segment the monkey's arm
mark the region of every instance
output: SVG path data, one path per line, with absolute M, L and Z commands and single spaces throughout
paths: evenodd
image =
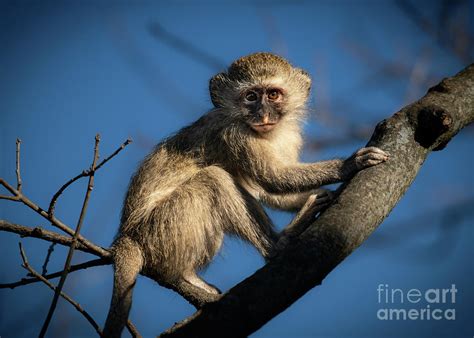
M 276 194 L 291 193 L 302 192 L 317 188 L 321 186 L 340 182 L 348 179 L 358 171 L 368 167 L 382 163 L 388 159 L 388 154 L 376 147 L 370 147 L 361 149 L 345 160 L 338 159 L 305 164 L 295 164 L 286 166 L 281 164 L 271 163 L 258 165 L 253 167 L 253 175 L 256 182 L 269 193 Z

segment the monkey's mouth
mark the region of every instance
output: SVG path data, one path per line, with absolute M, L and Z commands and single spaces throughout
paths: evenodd
M 265 133 L 271 131 L 277 124 L 277 122 L 270 122 L 266 123 L 254 123 L 250 124 L 250 127 L 255 131 L 259 133 Z

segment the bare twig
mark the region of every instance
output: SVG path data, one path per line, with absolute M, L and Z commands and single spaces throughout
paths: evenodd
M 73 305 L 91 324 L 96 330 L 99 335 L 102 335 L 99 327 L 93 319 L 82 307 L 63 292 L 61 290 L 64 283 L 63 279 L 56 288 L 48 279 L 66 276 L 70 272 L 81 270 L 96 266 L 112 264 L 110 252 L 90 242 L 78 234 L 82 225 L 90 194 L 93 187 L 93 179 L 95 172 L 99 169 L 133 141 L 128 139 L 110 155 L 103 160 L 97 165 L 98 155 L 99 136 L 97 134 L 92 166 L 64 184 L 53 197 L 47 212 L 34 203 L 21 193 L 22 183 L 20 169 L 20 148 L 21 140 L 17 138 L 16 147 L 16 167 L 17 185 L 16 189 L 9 184 L 5 180 L 0 178 L 0 182 L 13 196 L 6 196 L 0 195 L 0 199 L 11 200 L 23 203 L 38 213 L 60 229 L 74 237 L 70 238 L 51 231 L 45 230 L 40 227 L 31 228 L 8 222 L 0 219 L 0 231 L 6 231 L 18 234 L 22 237 L 33 237 L 52 242 L 43 265 L 43 276 L 35 271 L 28 263 L 20 242 L 20 250 L 23 261 L 23 265 L 33 277 L 23 279 L 13 283 L 0 284 L 0 288 L 12 288 L 37 282 L 42 281 L 55 291 L 55 295 L 61 296 Z M 58 198 L 67 187 L 79 179 L 86 176 L 90 178 L 80 217 L 75 231 L 54 217 L 54 208 Z M 48 261 L 56 243 L 71 247 L 63 270 L 46 275 Z M 70 265 L 72 253 L 75 249 L 96 255 L 101 258 L 75 265 Z M 127 328 L 133 337 L 142 337 L 131 321 L 127 321 Z M 51 310 L 51 317 L 55 309 Z M 46 332 L 47 326 L 43 325 Z
M 74 235 L 74 231 L 68 226 L 58 219 L 53 215 L 49 215 L 46 211 L 33 202 L 17 190 L 4 180 L 0 177 L 0 184 L 2 185 L 15 196 L 17 196 L 19 201 L 26 205 L 32 209 L 43 217 L 51 222 L 51 224 L 55 226 L 71 236 Z M 105 256 L 109 255 L 106 250 L 94 244 L 83 237 L 79 235 L 78 239 L 83 245 L 87 247 L 93 252 L 97 253 L 98 256 Z
M 0 220 L 0 231 L 5 231 L 18 234 L 22 237 L 29 237 L 38 238 L 46 241 L 61 244 L 59 245 L 70 246 L 72 241 L 70 237 L 65 236 L 52 231 L 46 230 L 40 227 L 31 228 L 29 227 L 11 223 L 5 220 Z M 100 257 L 108 258 L 111 256 L 110 252 L 106 249 L 100 247 L 100 252 L 85 245 L 80 241 L 77 245 L 76 249 L 88 253 L 93 254 Z
M 18 196 L 12 196 L 0 195 L 0 199 L 13 201 L 17 202 L 21 201 L 20 200 Z
M 47 267 L 51 256 L 54 250 L 55 244 L 57 243 L 51 243 L 49 247 L 48 248 L 47 252 L 42 268 L 42 273 L 41 273 L 43 276 L 47 274 Z
M 75 307 L 78 312 L 80 312 L 93 327 L 100 337 L 102 333 L 99 326 L 88 312 L 82 308 L 82 306 L 62 291 L 58 291 L 58 287 L 55 286 L 47 279 L 34 270 L 29 264 L 21 243 L 20 241 L 19 245 L 21 257 L 23 262 L 22 266 L 31 274 L 44 283 L 55 292 L 59 292 L 60 296 L 62 297 L 72 305 Z
M 55 207 L 57 200 L 67 187 L 68 187 L 73 183 L 81 178 L 89 176 L 90 172 L 87 170 L 83 170 L 82 172 L 69 180 L 62 186 L 60 188 L 53 196 L 50 202 L 48 209 L 48 214 L 53 215 Z
M 0 220 L 0 231 L 6 231 L 18 234 L 23 237 L 33 237 L 60 244 L 66 246 L 70 246 L 72 242 L 71 238 L 49 231 L 43 229 L 39 227 L 33 229 L 28 227 L 8 222 L 4 220 Z M 177 288 L 172 285 L 168 284 L 161 280 L 160 276 L 156 275 L 149 271 L 142 271 L 141 274 L 153 280 L 164 287 L 173 290 L 179 294 L 193 305 L 198 308 L 212 300 L 208 293 L 204 292 L 196 298 L 192 296 L 197 294 L 198 290 L 192 285 L 182 285 L 181 288 Z M 76 266 L 71 266 L 68 272 L 76 271 L 84 268 L 95 266 L 112 264 L 112 257 L 110 251 L 103 249 L 104 255 L 95 251 L 92 251 L 81 243 L 77 243 L 76 250 L 80 250 L 100 257 L 104 260 L 95 260 L 83 263 Z M 19 281 L 11 283 L 0 284 L 0 288 L 12 288 L 33 283 L 37 280 L 23 279 Z M 52 278 L 59 277 L 62 271 L 44 276 L 47 278 Z
M 22 189 L 22 182 L 20 170 L 20 151 L 21 139 L 17 138 L 16 143 L 16 169 L 17 185 L 17 189 L 20 193 Z
M 21 140 L 17 137 L 16 144 L 16 171 L 15 169 L 17 180 L 17 188 L 16 190 L 21 193 L 22 186 L 22 182 L 20 170 L 20 148 Z M 20 201 L 19 195 L 15 194 L 14 193 L 14 196 L 10 196 L 0 195 L 0 199 L 2 199 L 14 201 Z M 1 178 L 0 180 L 3 181 Z
M 128 145 L 133 142 L 131 138 L 128 138 L 125 142 L 110 155 L 103 160 L 96 166 L 95 171 L 99 170 L 99 169 L 111 159 L 114 157 Z
M 71 265 L 69 269 L 69 273 L 93 267 L 107 265 L 109 265 L 113 262 L 109 259 L 105 258 L 100 258 L 92 260 L 86 262 L 74 265 Z M 30 278 L 23 278 L 16 282 L 0 284 L 0 289 L 7 288 L 13 289 L 14 288 L 34 283 L 35 283 L 41 280 L 36 277 Z M 62 276 L 63 270 L 49 274 L 41 275 L 47 279 L 51 279 L 56 278 Z
M 98 133 L 95 138 L 95 143 L 93 160 L 90 171 L 91 171 L 85 196 L 81 211 L 79 218 L 72 240 L 61 277 L 57 287 L 50 307 L 46 318 L 40 333 L 39 337 L 44 337 L 55 310 L 62 289 L 66 280 L 71 263 L 72 257 L 78 241 L 78 236 L 80 232 L 89 201 L 90 195 L 94 185 L 94 175 L 99 154 L 99 149 L 100 137 Z
M 129 320 L 127 320 L 126 326 L 128 330 L 133 338 L 140 338 L 142 337 L 133 323 Z
M 56 203 L 59 197 L 64 191 L 68 187 L 73 183 L 81 178 L 89 176 L 102 167 L 107 162 L 114 157 L 128 145 L 133 141 L 129 137 L 125 142 L 110 155 L 106 158 L 100 162 L 94 170 L 88 169 L 90 170 L 84 170 L 79 174 L 72 178 L 68 181 L 62 186 L 60 188 L 54 195 L 51 200 L 48 209 L 48 214 L 54 215 L 54 211 Z

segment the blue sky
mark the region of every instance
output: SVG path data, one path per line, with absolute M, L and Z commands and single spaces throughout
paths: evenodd
M 414 86 L 408 75 L 392 78 L 383 77 L 378 61 L 405 65 L 410 70 L 421 64 L 435 83 L 468 65 L 440 47 L 398 8 L 393 1 L 283 1 L 237 2 L 233 1 L 119 2 L 21 2 L 1 3 L 0 9 L 0 176 L 14 183 L 15 138 L 22 138 L 22 173 L 25 195 L 45 208 L 55 191 L 67 180 L 90 164 L 95 133 L 101 133 L 101 155 L 106 156 L 127 138 L 132 137 L 135 142 L 97 173 L 95 186 L 82 233 L 99 245 L 108 246 L 116 232 L 122 200 L 130 177 L 139 162 L 159 140 L 198 118 L 211 107 L 207 87 L 209 78 L 221 69 L 203 63 L 151 35 L 146 27 L 157 21 L 167 30 L 212 55 L 224 65 L 238 57 L 256 51 L 271 51 L 284 55 L 293 63 L 307 70 L 313 78 L 312 110 L 305 127 L 307 142 L 320 137 L 340 135 L 339 125 L 367 124 L 371 127 L 426 91 L 427 85 Z M 430 155 L 411 188 L 373 236 L 328 276 L 321 286 L 313 290 L 253 335 L 257 337 L 320 337 L 441 336 L 458 337 L 471 335 L 474 291 L 472 191 L 473 187 L 472 130 L 459 133 L 444 151 Z M 403 289 L 449 288 L 454 283 L 459 291 L 455 306 L 457 318 L 453 321 L 382 321 L 377 319 L 377 287 L 380 283 Z M 29 337 L 38 333 L 49 307 L 52 292 L 41 283 L 10 290 L 0 290 L 0 337 Z M 131 318 L 145 337 L 152 337 L 193 312 L 193 308 L 177 295 L 142 277 L 136 285 Z M 263 261 L 252 247 L 229 238 L 216 259 L 204 273 L 205 278 L 225 291 L 263 265 Z M 109 305 L 112 281 L 112 268 L 107 266 L 69 274 L 65 288 L 102 326 Z M 95 334 L 87 322 L 68 304 L 61 300 L 49 332 L 51 337 L 86 337 Z M 17 245 L 19 238 L 12 234 L 0 233 L 0 283 L 14 281 L 24 276 Z M 86 181 L 73 185 L 58 201 L 57 216 L 73 228 L 78 218 Z M 52 230 L 51 226 L 24 206 L 0 200 L 0 218 L 30 226 L 41 225 Z M 306 161 L 349 155 L 365 142 L 355 141 L 343 146 L 303 152 Z M 35 239 L 22 239 L 31 263 L 40 271 L 48 245 Z M 49 268 L 53 272 L 64 264 L 66 249 L 56 247 Z M 428 2 L 416 2 L 417 7 L 428 17 L 436 17 L 441 6 Z M 280 212 L 270 212 L 279 227 L 291 220 L 291 215 Z M 76 252 L 74 262 L 85 261 L 89 256 Z M 472 2 L 460 16 L 473 16 Z M 326 109 L 337 124 L 326 123 Z M 409 308 L 405 302 L 393 307 Z

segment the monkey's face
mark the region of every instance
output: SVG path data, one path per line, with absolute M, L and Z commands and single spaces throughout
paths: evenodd
M 268 133 L 285 120 L 298 120 L 303 117 L 306 110 L 306 102 L 308 98 L 311 86 L 311 79 L 307 73 L 301 69 L 293 67 L 284 59 L 276 55 L 268 53 L 256 53 L 241 58 L 233 62 L 226 72 L 220 73 L 211 78 L 209 85 L 211 99 L 215 107 L 226 111 L 230 117 L 242 121 L 258 134 Z
M 239 99 L 242 112 L 246 122 L 250 127 L 251 129 L 260 134 L 269 132 L 274 129 L 279 122 L 284 113 L 285 100 L 286 92 L 283 88 L 274 86 L 254 86 L 242 92 Z

